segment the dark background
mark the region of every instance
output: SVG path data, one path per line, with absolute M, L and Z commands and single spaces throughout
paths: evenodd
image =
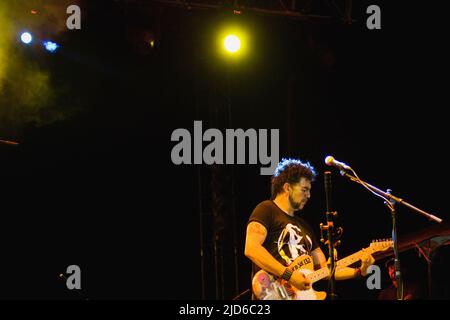
M 444 219 L 448 218 L 446 161 L 447 131 L 445 71 L 448 65 L 444 42 L 444 13 L 436 10 L 430 16 L 408 1 L 353 3 L 354 24 L 349 25 L 334 20 L 322 22 L 247 14 L 233 15 L 227 10 L 189 10 L 148 3 L 109 1 L 81 3 L 83 15 L 82 31 L 65 31 L 57 36 L 63 47 L 53 56 L 37 49 L 17 45 L 14 54 L 30 60 L 49 72 L 52 85 L 59 94 L 48 108 L 59 108 L 64 116 L 50 123 L 29 122 L 8 131 L 1 138 L 20 141 L 17 147 L 0 145 L 2 210 L 0 238 L 2 253 L 0 298 L 58 299 L 75 298 L 106 299 L 165 299 L 202 298 L 200 249 L 203 230 L 205 299 L 230 298 L 236 296 L 233 242 L 237 248 L 238 292 L 244 292 L 250 286 L 250 261 L 243 255 L 246 221 L 256 204 L 270 197 L 270 177 L 259 175 L 260 165 L 225 165 L 216 167 L 171 164 L 170 152 L 175 144 L 170 139 L 173 130 L 184 127 L 193 133 L 193 120 L 202 120 L 204 128 L 280 128 L 280 157 L 295 157 L 312 163 L 319 172 L 310 201 L 302 214 L 318 233 L 318 224 L 325 221 L 325 201 L 323 185 L 324 157 L 330 155 L 351 165 L 363 179 L 383 189 L 391 188 L 396 195 Z M 391 223 L 389 213 L 380 199 L 341 177 L 333 168 L 333 206 L 338 212 L 344 232 L 339 253 L 341 257 L 367 246 L 373 239 L 390 237 Z M 244 60 L 228 62 L 215 51 L 217 29 L 230 21 L 244 27 L 251 35 L 251 48 Z M 408 209 L 398 206 L 398 230 L 401 235 L 427 228 L 435 224 Z M 338 282 L 338 293 L 346 299 L 375 299 L 378 292 L 368 292 L 363 281 Z M 82 291 L 68 291 L 59 275 L 71 264 L 80 265 L 82 272 Z M 382 29 L 370 31 L 365 27 L 366 9 L 369 4 L 379 4 L 382 11 Z M 405 252 L 405 263 L 423 281 L 425 264 L 415 251 Z M 214 238 L 223 261 L 215 269 Z M 156 41 L 154 49 L 141 44 L 146 34 Z M 223 285 L 216 286 L 216 274 L 223 274 Z

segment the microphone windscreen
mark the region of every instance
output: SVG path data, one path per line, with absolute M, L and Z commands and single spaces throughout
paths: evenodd
M 327 156 L 325 159 L 325 163 L 330 166 L 332 166 L 334 161 L 334 157 L 330 156 Z

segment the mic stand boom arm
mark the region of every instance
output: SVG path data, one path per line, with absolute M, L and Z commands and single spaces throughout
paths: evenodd
M 391 201 L 397 203 L 399 203 L 413 210 L 426 217 L 430 220 L 440 223 L 442 222 L 442 219 L 424 211 L 410 204 L 402 199 L 395 196 L 389 193 L 385 192 L 354 176 L 343 170 L 339 171 L 343 177 L 344 176 L 355 182 L 360 184 L 368 188 L 379 195 L 390 200 Z
M 398 248 L 398 244 L 397 233 L 395 203 L 399 203 L 423 215 L 431 220 L 441 223 L 443 220 L 435 216 L 413 206 L 402 199 L 392 195 L 390 190 L 385 192 L 365 182 L 357 177 L 350 174 L 344 170 L 339 171 L 343 177 L 344 176 L 348 178 L 352 181 L 362 185 L 368 189 L 372 192 L 385 199 L 385 204 L 391 212 L 392 222 L 392 236 L 394 256 L 395 257 L 394 261 L 395 275 L 397 286 L 397 300 L 403 300 L 403 286 L 401 274 L 401 269 Z

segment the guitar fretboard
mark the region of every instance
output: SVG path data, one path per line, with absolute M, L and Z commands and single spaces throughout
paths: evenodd
M 348 266 L 360 260 L 361 257 L 363 253 L 363 251 L 361 250 L 336 262 L 336 268 L 340 268 Z M 319 269 L 308 275 L 308 277 L 311 281 L 312 283 L 316 282 L 325 278 L 329 275 L 329 271 L 328 267 L 324 267 L 320 269 Z M 373 251 L 372 248 L 369 248 L 370 251 Z

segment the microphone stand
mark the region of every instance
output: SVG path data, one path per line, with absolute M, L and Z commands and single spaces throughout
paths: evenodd
M 330 273 L 329 278 L 329 296 L 331 300 L 336 300 L 337 296 L 335 293 L 335 276 L 336 266 L 335 247 L 340 244 L 340 241 L 336 241 L 340 236 L 342 232 L 342 228 L 337 228 L 335 233 L 335 225 L 333 219 L 338 213 L 331 211 L 331 172 L 328 171 L 324 173 L 325 190 L 326 202 L 326 215 L 327 223 L 325 226 L 320 222 L 321 239 L 320 239 L 322 243 L 328 244 L 329 257 L 330 261 L 329 266 Z M 327 231 L 327 236 L 328 240 L 326 242 L 323 238 L 323 230 Z
M 390 205 L 385 201 L 384 203 L 388 208 L 390 210 L 392 219 L 392 236 L 394 256 L 394 266 L 395 276 L 397 287 L 397 300 L 403 300 L 403 283 L 401 273 L 401 268 L 398 249 L 398 242 L 396 222 L 396 218 L 395 201 L 390 200 Z M 387 189 L 386 195 L 391 195 L 391 190 Z
M 402 199 L 392 195 L 390 188 L 385 192 L 377 188 L 362 180 L 357 177 L 356 173 L 350 168 L 354 175 L 349 174 L 348 172 L 341 168 L 340 174 L 348 178 L 352 181 L 362 185 L 368 190 L 384 199 L 384 204 L 387 206 L 391 213 L 392 221 L 392 236 L 394 256 L 394 261 L 395 275 L 397 286 L 397 300 L 403 300 L 403 286 L 400 267 L 400 262 L 398 248 L 397 228 L 396 221 L 396 215 L 395 204 L 399 203 L 413 210 L 426 217 L 430 220 L 440 223 L 443 220 L 418 208 L 410 204 Z

